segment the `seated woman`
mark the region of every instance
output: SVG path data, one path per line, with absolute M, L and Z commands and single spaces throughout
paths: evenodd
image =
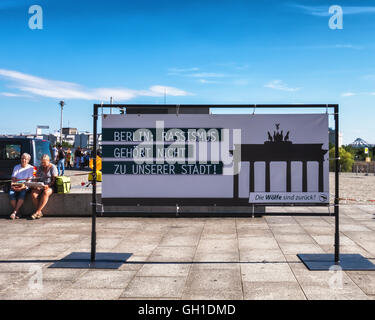
M 20 218 L 17 214 L 24 202 L 25 196 L 28 189 L 22 182 L 30 180 L 33 176 L 34 167 L 29 164 L 31 157 L 28 153 L 23 153 L 21 156 L 21 164 L 16 165 L 13 170 L 12 176 L 12 180 L 11 189 L 9 193 L 10 201 L 13 211 L 10 216 L 12 220 Z
M 55 190 L 55 182 L 57 175 L 58 177 L 58 172 L 56 166 L 50 162 L 50 157 L 46 154 L 44 154 L 41 159 L 41 165 L 38 169 L 36 173 L 37 181 L 45 183 L 43 187 L 33 188 L 31 192 L 33 204 L 36 209 L 35 213 L 30 217 L 33 219 L 38 219 L 43 216 L 42 211 L 48 201 L 50 196 L 52 195 Z

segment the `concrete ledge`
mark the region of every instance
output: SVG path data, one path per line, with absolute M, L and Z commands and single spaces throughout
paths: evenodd
M 68 194 L 54 194 L 52 195 L 42 213 L 47 216 L 91 216 L 91 206 L 92 198 L 91 194 L 87 193 L 72 193 Z M 9 198 L 8 194 L 0 193 L 0 216 L 9 216 L 12 210 L 9 202 Z M 20 215 L 25 216 L 29 216 L 35 212 L 35 209 L 33 207 L 30 194 L 27 194 L 25 202 L 20 211 Z M 101 200 L 101 195 L 97 194 L 97 200 L 100 204 Z
M 54 194 L 52 195 L 43 211 L 44 216 L 53 216 L 60 217 L 75 216 L 79 217 L 86 216 L 91 216 L 92 208 L 92 193 L 70 193 L 68 194 Z M 181 207 L 178 215 L 182 217 L 207 216 L 252 216 L 251 207 L 225 207 L 203 206 L 192 206 L 190 207 Z M 176 207 L 160 207 L 134 206 L 118 207 L 112 206 L 110 207 L 105 207 L 105 216 L 176 216 Z M 8 194 L 0 193 L 0 216 L 9 216 L 12 210 L 9 202 L 9 198 Z M 24 204 L 20 211 L 20 215 L 26 217 L 31 215 L 35 211 L 33 207 L 30 194 L 27 194 Z M 264 213 L 265 207 L 257 207 L 254 212 L 258 215 Z M 97 194 L 97 203 L 101 203 L 101 194 Z M 100 212 L 100 207 L 98 206 L 97 211 Z

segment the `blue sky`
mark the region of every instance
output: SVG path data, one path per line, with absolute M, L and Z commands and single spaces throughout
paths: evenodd
M 375 144 L 374 116 L 375 98 L 375 1 L 347 1 L 207 0 L 139 0 L 135 1 L 55 0 L 1 0 L 0 5 L 0 120 L 0 133 L 35 132 L 36 125 L 50 125 L 52 131 L 59 128 L 60 119 L 58 101 L 63 99 L 67 102 L 64 111 L 64 126 L 76 127 L 80 130 L 91 130 L 92 103 L 107 102 L 112 95 L 115 103 L 164 103 L 163 92 L 167 91 L 167 103 L 243 104 L 282 103 L 339 103 L 341 108 L 341 130 L 346 144 L 359 137 Z M 327 12 L 331 5 L 341 5 L 344 11 L 343 30 L 331 30 L 328 25 L 331 15 Z M 43 10 L 43 30 L 31 30 L 28 25 L 30 5 L 39 4 Z

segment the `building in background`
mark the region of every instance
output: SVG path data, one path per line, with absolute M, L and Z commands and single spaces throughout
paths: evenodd
M 93 135 L 87 131 L 83 132 L 79 132 L 78 128 L 64 127 L 66 128 L 62 128 L 62 140 L 67 143 L 68 143 L 74 147 L 72 148 L 76 148 L 79 146 L 84 149 L 89 149 L 93 144 Z M 60 131 L 57 131 L 53 134 L 55 135 L 58 140 L 60 136 Z
M 62 135 L 63 141 L 73 146 L 73 148 L 77 148 L 79 145 L 83 149 L 89 149 L 93 147 L 93 134 L 87 131 L 79 132 L 78 128 L 62 128 Z M 14 134 L 4 135 L 5 136 L 22 136 L 30 138 L 36 138 L 45 140 L 50 141 L 52 145 L 57 145 L 60 140 L 60 134 L 59 129 L 53 133 L 43 133 L 43 129 L 49 129 L 49 126 L 44 126 L 38 125 L 36 128 L 36 133 L 22 132 L 18 134 Z M 98 134 L 98 145 L 101 146 L 101 134 Z
M 68 143 L 74 147 L 72 148 L 76 148 L 79 146 L 83 149 L 88 149 L 92 147 L 93 145 L 93 134 L 87 131 L 80 132 L 77 128 L 73 128 L 67 127 L 66 128 L 62 128 L 62 135 L 63 141 Z M 55 135 L 57 139 L 61 136 L 60 135 L 59 131 L 55 131 Z M 101 136 L 99 133 L 98 137 L 98 141 L 100 144 L 101 140 Z
M 73 128 L 67 127 L 69 128 L 62 128 L 62 134 L 65 135 L 74 135 L 78 134 L 78 130 L 77 128 Z
M 84 149 L 88 149 L 93 147 L 93 134 L 88 132 L 84 132 L 76 135 L 75 134 L 75 139 L 74 146 L 75 148 L 79 146 Z M 98 145 L 101 145 L 101 134 L 98 134 Z
M 335 130 L 330 128 L 329 129 L 329 143 L 333 145 L 335 145 Z M 339 147 L 342 147 L 343 143 L 343 136 L 342 132 L 339 132 L 338 138 L 339 142 Z
M 50 128 L 48 125 L 37 125 L 36 129 L 36 133 L 35 135 L 31 134 L 26 136 L 31 137 L 42 139 L 45 140 L 50 141 L 52 145 L 55 145 L 57 142 L 57 138 L 55 135 L 48 133 L 43 133 L 43 130 L 46 130 Z M 21 134 L 22 136 L 22 133 Z
M 55 135 L 51 134 L 44 134 L 40 136 L 37 136 L 37 138 L 40 138 L 44 140 L 50 141 L 52 145 L 58 144 L 57 143 L 57 137 Z
M 39 136 L 43 134 L 42 131 L 42 130 L 47 129 L 49 129 L 49 126 L 45 125 L 38 125 L 36 129 L 36 136 Z
M 68 143 L 73 146 L 74 146 L 75 142 L 75 137 L 78 132 L 78 129 L 76 128 L 65 127 L 67 128 L 62 128 L 62 140 L 67 143 Z M 59 135 L 59 132 L 56 133 Z
M 90 148 L 93 144 L 93 135 L 88 132 L 83 132 L 85 133 L 76 134 L 75 137 L 74 146 L 76 149 L 79 145 L 82 148 Z

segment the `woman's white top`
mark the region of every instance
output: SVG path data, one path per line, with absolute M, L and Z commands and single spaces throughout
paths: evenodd
M 32 165 L 28 164 L 23 168 L 20 163 L 14 167 L 12 175 L 12 178 L 20 179 L 21 180 L 31 178 L 33 177 L 34 168 Z

